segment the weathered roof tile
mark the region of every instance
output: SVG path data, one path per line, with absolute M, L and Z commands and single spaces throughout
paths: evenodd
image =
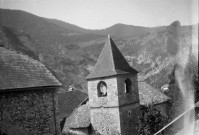
M 109 37 L 104 46 L 98 59 L 94 69 L 87 77 L 87 79 L 92 79 L 101 77 L 105 77 L 120 74 L 137 73 L 139 72 L 137 71 L 130 66 L 115 44 L 111 38 Z
M 147 106 L 151 104 L 157 104 L 165 102 L 169 100 L 170 100 L 170 98 L 162 92 L 156 89 L 150 85 L 145 82 L 138 82 L 139 92 L 140 105 Z
M 75 109 L 71 115 L 67 118 L 65 124 L 64 129 L 71 128 L 85 128 L 89 126 L 90 124 L 90 113 L 89 102 L 86 102 L 88 103 L 82 105 Z
M 79 106 L 83 101 L 84 100 L 86 99 L 88 95 L 87 94 L 77 90 L 73 91 L 71 91 L 63 93 L 59 93 L 58 96 L 59 113 L 60 118 L 66 117 L 70 116 L 74 109 L 78 107 L 76 106 Z
M 61 86 L 61 84 L 51 73 L 43 64 L 25 55 L 20 54 L 10 50 L 0 47 L 0 90 L 2 91 L 7 89 L 11 89 L 28 88 L 33 87 L 52 86 Z

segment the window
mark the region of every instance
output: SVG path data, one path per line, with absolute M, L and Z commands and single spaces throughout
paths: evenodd
M 107 85 L 104 81 L 100 81 L 97 86 L 98 96 L 98 97 L 102 97 L 107 96 Z
M 131 117 L 132 115 L 132 111 L 128 111 L 128 117 Z
M 132 83 L 130 79 L 126 79 L 125 82 L 125 92 L 126 94 L 131 93 L 132 89 Z

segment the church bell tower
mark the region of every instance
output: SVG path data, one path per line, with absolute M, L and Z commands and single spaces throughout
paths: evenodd
M 140 108 L 139 99 L 138 86 L 137 71 L 130 66 L 113 41 L 109 36 L 105 44 L 98 59 L 94 69 L 87 77 L 88 86 L 88 90 L 90 110 L 91 123 L 94 129 L 101 134 L 106 135 L 113 135 L 111 134 L 120 135 L 118 134 L 125 135 L 138 135 L 137 127 Z

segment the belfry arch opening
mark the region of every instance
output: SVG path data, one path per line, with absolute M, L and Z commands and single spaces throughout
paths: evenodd
M 132 83 L 130 79 L 126 79 L 125 82 L 125 92 L 126 94 L 130 94 L 132 90 Z
M 100 81 L 97 86 L 98 97 L 103 97 L 107 96 L 107 85 L 104 81 Z

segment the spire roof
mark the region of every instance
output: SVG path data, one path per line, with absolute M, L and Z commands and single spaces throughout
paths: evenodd
M 137 71 L 130 66 L 124 57 L 115 44 L 112 39 L 108 35 L 108 39 L 105 44 L 98 59 L 94 69 L 87 77 L 87 79 L 93 79 L 95 78 L 106 77 L 120 74 L 137 73 L 139 72 Z

